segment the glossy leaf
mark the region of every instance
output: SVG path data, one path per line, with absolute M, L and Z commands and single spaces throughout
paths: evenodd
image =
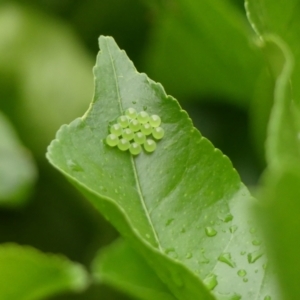
M 262 61 L 258 51 L 252 46 L 249 40 L 249 29 L 244 15 L 230 1 L 218 0 L 204 0 L 200 1 L 188 0 L 179 0 L 170 2 L 156 1 L 160 3 L 156 9 L 157 21 L 153 30 L 145 62 L 147 71 L 157 80 L 164 83 L 165 87 L 179 97 L 189 98 L 200 97 L 204 99 L 210 98 L 226 99 L 231 102 L 243 106 L 248 105 L 257 77 L 260 71 Z
M 152 81 L 144 74 L 139 74 L 124 52 L 119 50 L 112 38 L 100 37 L 100 51 L 94 71 L 96 83 L 94 101 L 84 116 L 61 128 L 48 149 L 47 156 L 50 162 L 68 178 L 120 232 L 135 250 L 143 256 L 174 295 L 179 299 L 213 299 L 204 285 L 213 289 L 217 298 L 224 299 L 232 296 L 250 298 L 261 293 L 263 287 L 267 290 L 263 265 L 266 258 L 262 253 L 255 261 L 249 263 L 247 256 L 258 250 L 263 251 L 260 239 L 249 214 L 249 207 L 252 203 L 251 197 L 228 159 L 195 129 L 187 115 L 173 98 L 166 95 L 161 85 Z M 165 136 L 158 144 L 156 151 L 152 154 L 142 153 L 136 157 L 106 145 L 104 140 L 108 133 L 109 124 L 115 121 L 128 107 L 134 107 L 139 111 L 143 109 L 161 116 Z M 246 281 L 237 274 L 240 269 L 247 271 Z M 233 261 L 232 265 L 219 258 L 224 255 Z
M 3 114 L 0 111 L 0 186 L 0 206 L 5 207 L 16 207 L 25 203 L 31 190 L 36 178 L 36 168 L 29 151 L 22 146 L 12 126 Z
M 269 247 L 269 251 L 272 255 L 273 262 L 276 262 L 276 267 L 279 279 L 279 284 L 282 289 L 283 299 L 299 299 L 300 295 L 300 291 L 298 279 L 298 274 L 300 266 L 299 253 L 300 249 L 299 244 L 300 225 L 299 216 L 300 207 L 299 202 L 300 192 L 299 188 L 300 182 L 300 174 L 298 166 L 287 165 L 278 172 L 267 172 L 264 177 L 264 187 L 261 193 L 262 204 L 257 210 L 260 214 L 260 219 L 265 229 L 265 234 Z
M 294 13 L 295 9 L 299 6 L 299 0 L 293 0 L 288 2 L 263 0 L 258 1 L 248 0 L 246 4 L 249 19 L 254 29 L 257 33 L 261 41 L 261 46 L 269 63 L 270 69 L 275 79 L 274 94 L 274 105 L 271 113 L 268 131 L 267 149 L 267 157 L 269 164 L 273 164 L 278 165 L 286 161 L 295 160 L 300 160 L 300 141 L 299 137 L 300 127 L 300 89 L 298 83 L 300 79 L 300 56 L 299 52 L 300 48 L 300 44 L 298 40 L 298 29 L 300 25 L 299 19 Z
M 88 279 L 86 272 L 80 265 L 70 262 L 66 258 L 54 255 L 44 254 L 35 249 L 28 246 L 22 246 L 14 244 L 2 244 L 0 247 L 0 298 L 3 300 L 10 300 L 14 299 L 23 300 L 41 300 L 61 292 L 70 291 L 80 291 L 87 287 Z
M 118 240 L 117 242 L 100 251 L 93 263 L 93 272 L 96 278 L 102 283 L 110 285 L 127 293 L 140 300 L 175 300 L 174 296 L 166 289 L 166 287 L 157 276 L 155 272 L 150 268 L 142 257 L 130 247 L 127 243 L 122 240 Z

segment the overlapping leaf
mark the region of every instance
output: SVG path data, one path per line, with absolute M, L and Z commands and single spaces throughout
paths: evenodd
M 158 300 L 175 300 L 174 296 L 167 290 L 165 285 L 160 280 L 152 269 L 146 264 L 145 260 L 126 243 L 122 240 L 119 240 L 106 248 L 101 250 L 97 256 L 93 264 L 93 271 L 95 276 L 101 283 L 105 283 L 113 286 L 135 297 L 136 299 L 147 300 L 157 299 Z
M 88 279 L 86 272 L 80 265 L 70 262 L 66 258 L 58 256 L 44 254 L 35 249 L 28 246 L 21 246 L 14 244 L 2 244 L 0 247 L 0 298 L 3 300 L 10 300 L 14 299 L 23 300 L 39 300 L 66 291 L 80 291 L 87 287 Z
M 101 49 L 94 72 L 96 81 L 94 101 L 85 115 L 60 129 L 50 146 L 47 155 L 50 162 L 66 176 L 122 234 L 136 251 L 140 253 L 178 299 L 213 299 L 208 290 L 212 290 L 217 299 L 262 299 L 267 294 L 271 294 L 265 275 L 264 265 L 266 258 L 255 225 L 249 218 L 249 206 L 252 202 L 249 192 L 241 183 L 239 177 L 228 159 L 193 127 L 191 121 L 173 98 L 166 95 L 162 87 L 148 78 L 145 74 L 139 74 L 124 52 L 119 50 L 112 38 L 100 37 Z M 108 147 L 104 140 L 108 132 L 109 124 L 114 121 L 129 107 L 135 107 L 138 111 L 143 110 L 161 115 L 165 138 L 158 143 L 157 150 L 151 154 L 143 153 L 133 158 L 129 153 Z
M 29 151 L 24 148 L 20 143 L 11 125 L 0 111 L 0 206 L 9 207 L 16 207 L 26 202 L 29 193 L 35 181 L 36 175 L 36 169 Z

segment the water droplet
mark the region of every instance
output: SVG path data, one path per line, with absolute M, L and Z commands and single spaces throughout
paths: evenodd
M 248 282 L 248 278 L 243 278 L 243 282 Z
M 232 260 L 231 255 L 230 253 L 225 253 L 221 254 L 218 258 L 218 260 L 225 263 L 230 266 L 230 267 L 235 268 L 236 266 L 235 262 Z
M 258 273 L 259 270 L 257 269 L 256 268 L 255 273 Z
M 67 164 L 70 169 L 77 172 L 82 172 L 83 170 L 83 169 L 80 165 L 79 166 L 77 162 L 71 159 L 67 161 Z
M 193 256 L 194 255 L 190 252 L 188 252 L 185 257 L 188 259 L 191 259 Z
M 243 269 L 241 269 L 237 272 L 238 276 L 243 277 L 248 273 Z
M 257 231 L 256 228 L 252 227 L 253 228 L 250 228 L 249 232 L 253 234 Z
M 217 285 L 218 284 L 217 277 L 215 274 L 211 274 L 209 275 L 205 278 L 203 282 L 209 290 L 213 290 Z
M 230 227 L 229 229 L 231 233 L 233 233 L 239 228 L 235 225 L 231 226 Z
M 246 253 L 246 251 L 241 251 L 240 253 L 241 255 L 245 255 Z
M 132 101 L 132 104 L 136 104 L 136 101 Z
M 115 193 L 118 194 L 119 193 L 118 189 L 115 189 Z
M 186 231 L 185 227 L 183 227 L 180 232 L 183 233 L 187 232 Z
M 215 224 L 215 221 L 210 221 L 210 224 L 213 225 Z
M 271 296 L 268 295 L 264 297 L 264 300 L 271 300 Z
M 172 219 L 168 219 L 166 223 L 166 226 L 170 225 L 174 220 L 174 218 L 170 218 Z
M 261 245 L 262 242 L 259 240 L 253 240 L 252 243 L 254 246 L 258 246 Z
M 210 227 L 206 227 L 205 230 L 205 232 L 208 237 L 212 237 L 216 235 L 217 233 L 217 232 L 214 228 Z
M 172 247 L 173 248 L 169 248 L 165 249 L 165 253 L 169 256 L 175 259 L 178 257 L 177 253 L 176 253 L 174 248 Z
M 238 300 L 242 299 L 242 296 L 238 294 L 235 293 L 223 294 L 216 292 L 214 294 L 218 300 Z
M 249 263 L 253 263 L 257 261 L 262 255 L 263 257 L 264 252 L 262 250 L 259 250 L 255 251 L 251 253 L 248 254 L 248 261 Z
M 267 264 L 265 264 L 267 263 L 263 264 L 263 269 L 265 270 L 267 268 Z
M 145 235 L 147 239 L 150 239 L 150 235 L 148 234 Z
M 143 106 L 143 110 L 146 111 L 147 110 L 147 106 Z
M 221 221 L 222 219 L 222 221 L 227 223 L 228 222 L 233 220 L 233 215 L 229 213 L 226 214 L 221 216 L 218 216 Z

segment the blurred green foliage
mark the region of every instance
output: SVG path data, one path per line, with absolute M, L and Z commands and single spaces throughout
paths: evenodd
M 122 49 L 126 51 L 139 70 L 149 73 L 150 77 L 163 83 L 168 93 L 178 98 L 181 105 L 190 113 L 196 127 L 231 159 L 247 184 L 254 186 L 264 165 L 263 146 L 270 104 L 260 101 L 252 102 L 253 95 L 265 94 L 256 78 L 262 78 L 265 70 L 263 60 L 252 44 L 253 37 L 247 23 L 242 0 L 189 1 L 161 0 L 154 1 L 120 0 L 3 0 L 0 5 L 0 108 L 14 127 L 22 143 L 31 153 L 37 165 L 39 176 L 33 192 L 28 197 L 28 205 L 22 209 L 0 210 L 0 241 L 28 244 L 45 251 L 63 254 L 88 266 L 98 249 L 113 240 L 117 235 L 110 225 L 98 215 L 64 179 L 47 165 L 44 156 L 46 148 L 60 126 L 83 114 L 92 98 L 93 86 L 92 68 L 97 51 L 99 35 L 112 35 Z M 92 287 L 82 295 L 63 295 L 54 299 L 96 299 L 99 289 L 105 291 L 106 299 L 121 299 L 126 298 L 106 287 Z M 250 132 L 250 124 L 255 129 Z M 261 116 L 257 124 L 257 115 Z

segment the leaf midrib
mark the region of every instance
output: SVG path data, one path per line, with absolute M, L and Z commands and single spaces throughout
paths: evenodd
M 138 174 L 135 162 L 132 156 L 130 154 L 130 158 L 134 175 L 138 194 L 147 219 L 149 224 L 151 228 L 155 239 L 159 250 L 162 252 L 162 247 L 156 231 L 149 214 L 148 212 L 148 208 L 144 199 L 144 197 L 142 193 L 141 185 L 138 176 Z M 108 44 L 106 42 L 107 51 L 108 51 L 112 67 L 115 81 L 116 89 L 118 98 L 118 102 L 120 110 L 120 114 L 122 114 L 124 110 L 121 102 L 121 98 L 120 93 L 116 70 L 113 58 L 112 57 Z

